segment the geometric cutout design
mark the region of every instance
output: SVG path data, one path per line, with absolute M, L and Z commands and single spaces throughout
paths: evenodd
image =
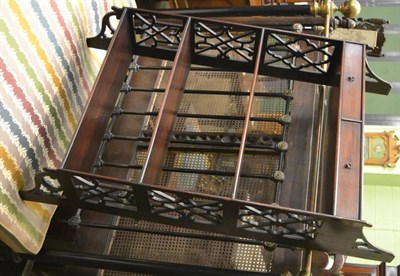
M 137 45 L 150 47 L 167 48 L 177 48 L 180 42 L 183 30 L 183 24 L 182 19 L 180 24 L 164 22 L 157 19 L 156 15 L 148 13 L 140 12 L 141 13 L 135 12 L 133 15 L 134 25 L 133 27 L 135 31 L 143 34 L 140 40 L 136 42 Z
M 311 239 L 314 240 L 319 230 L 322 226 L 322 221 L 315 217 L 296 214 L 288 212 L 281 212 L 276 210 L 245 205 L 240 208 L 237 227 L 244 230 L 258 232 L 288 238 L 299 240 L 307 240 Z
M 264 205 L 216 196 L 179 191 L 169 188 L 156 188 L 151 185 L 146 185 L 84 173 L 58 169 L 60 170 L 48 170 L 36 176 L 36 186 L 35 190 L 19 192 L 23 200 L 32 200 L 54 204 L 65 204 L 79 208 L 112 214 L 120 215 L 160 223 L 239 237 L 273 242 L 279 245 L 300 247 L 341 254 L 390 262 L 394 257 L 391 253 L 376 248 L 367 241 L 361 231 L 363 227 L 368 226 L 365 222 L 337 217 L 319 213 L 313 213 L 295 209 L 290 209 L 276 205 Z M 48 177 L 57 180 L 61 187 L 56 191 L 63 193 L 45 192 L 40 189 L 50 184 L 43 179 Z M 140 198 L 141 204 L 138 204 Z
M 254 52 L 256 37 L 256 31 L 253 29 L 245 29 L 247 28 L 236 29 L 232 26 L 216 24 L 207 24 L 203 22 L 196 22 L 194 26 L 195 30 L 195 54 L 215 57 L 219 59 L 228 60 L 236 60 L 248 62 L 252 61 L 254 57 Z
M 156 190 L 148 190 L 152 215 L 153 214 L 174 219 L 189 221 L 203 224 L 220 224 L 222 220 L 222 203 L 214 200 L 206 200 L 198 198 L 189 198 L 191 197 L 176 194 L 168 193 Z
M 266 47 L 266 51 L 264 65 L 268 65 L 275 64 L 275 66 L 288 68 L 296 70 L 301 70 L 309 67 L 322 73 L 326 73 L 327 69 L 323 69 L 322 65 L 326 64 L 329 65 L 331 61 L 333 52 L 335 48 L 333 42 L 325 42 L 318 40 L 313 40 L 309 38 L 299 37 L 292 35 L 279 35 L 275 33 L 270 33 L 268 36 L 268 42 Z M 296 60 L 296 62 L 292 61 Z
M 97 179 L 91 180 L 91 181 L 79 176 L 72 176 L 71 180 L 76 192 L 79 196 L 79 200 L 100 206 L 115 207 L 136 211 L 137 209 L 134 194 L 132 190 L 131 186 L 125 185 L 121 185 L 114 183 L 110 183 L 102 182 Z

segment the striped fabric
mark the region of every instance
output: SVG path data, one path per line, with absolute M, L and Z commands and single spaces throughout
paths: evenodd
M 56 167 L 60 165 L 74 131 L 77 125 L 99 68 L 102 58 L 97 55 L 95 50 L 86 48 L 85 38 L 96 35 L 100 31 L 102 15 L 111 10 L 111 6 L 134 6 L 134 0 L 79 0 L 75 1 L 65 0 L 28 0 L 24 1 L 10 0 L 0 0 L 0 239 L 17 252 L 37 253 L 42 245 L 52 216 L 55 210 L 54 206 L 31 202 L 22 201 L 18 194 L 19 189 L 32 189 L 34 175 L 44 167 Z

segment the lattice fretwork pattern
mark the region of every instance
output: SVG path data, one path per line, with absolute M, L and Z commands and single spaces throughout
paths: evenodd
M 91 174 L 62 170 L 49 170 L 38 176 L 39 184 L 43 184 L 42 179 L 49 177 L 58 181 L 60 185 L 59 191 L 63 193 L 57 197 L 45 191 L 35 191 L 48 202 L 72 204 L 78 208 L 84 207 L 90 210 L 115 213 L 136 219 L 143 219 L 159 223 L 164 223 L 178 227 L 187 227 L 199 230 L 205 230 L 238 238 L 273 241 L 286 246 L 306 247 L 314 250 L 326 250 L 327 246 L 333 252 L 340 252 L 348 255 L 389 260 L 393 259 L 393 255 L 384 252 L 372 246 L 363 236 L 362 229 L 367 223 L 360 221 L 340 218 L 325 214 L 308 212 L 274 205 L 258 204 L 249 200 L 246 202 L 208 195 L 183 192 L 162 187 L 157 188 L 153 186 L 102 177 Z
M 194 24 L 195 36 L 195 54 L 205 56 L 213 56 L 220 59 L 233 59 L 248 62 L 253 60 L 256 37 L 256 31 L 249 28 L 236 28 L 232 26 L 201 22 L 197 22 Z
M 326 72 L 322 65 L 326 64 L 329 65 L 332 60 L 332 54 L 334 50 L 334 43 L 325 43 L 315 39 L 300 37 L 293 35 L 282 35 L 275 33 L 269 33 L 267 41 L 267 45 L 265 48 L 265 54 L 264 65 L 269 65 L 277 67 L 284 67 L 300 71 L 304 69 L 311 70 L 316 70 L 322 73 Z
M 97 180 L 88 180 L 78 176 L 74 176 L 71 180 L 78 195 L 80 200 L 92 204 L 97 205 L 101 205 L 109 207 L 115 207 L 127 209 L 134 211 L 137 210 L 135 198 L 134 194 L 132 190 L 129 186 L 118 185 L 111 183 L 101 182 Z
M 338 41 L 274 30 L 138 10 L 124 9 L 124 15 L 126 31 L 134 30 L 127 56 L 131 54 L 130 49 L 138 55 L 159 59 L 157 63 L 138 65 L 138 58 L 134 57 L 118 95 L 111 117 L 100 136 L 101 143 L 94 164 L 92 174 L 61 169 L 51 170 L 37 178 L 37 184 L 47 186 L 40 196 L 51 203 L 70 204 L 80 208 L 172 225 L 179 231 L 184 227 L 227 235 L 224 239 L 236 242 L 230 248 L 245 249 L 242 243 L 258 244 L 262 241 L 274 242 L 285 247 L 300 247 L 362 257 L 390 260 L 390 254 L 382 255 L 362 238 L 363 222 L 278 206 L 282 188 L 285 184 L 286 154 L 289 148 L 288 128 L 292 121 L 293 80 L 337 86 L 342 78 L 336 74 L 340 69 L 343 46 Z M 213 241 L 202 241 L 208 248 L 203 252 L 196 252 L 197 246 L 179 249 L 183 255 L 194 254 L 194 264 L 211 264 L 198 259 L 214 252 Z M 222 249 L 230 263 L 217 265 L 236 269 L 269 270 L 241 266 L 235 251 Z M 142 70 L 158 70 L 151 75 L 150 87 L 133 86 L 131 80 L 146 86 L 147 72 Z M 116 141 L 129 141 L 130 145 L 110 154 Z M 43 181 L 39 177 L 58 179 L 60 187 L 54 187 Z M 137 96 L 131 102 L 132 108 L 122 102 L 131 95 Z M 121 117 L 127 128 L 135 124 L 131 134 L 124 132 Z M 292 80 L 288 81 L 263 76 L 263 74 Z M 152 93 L 147 97 L 140 97 L 137 93 Z M 37 199 L 40 188 L 32 193 Z M 161 60 L 175 60 L 169 64 Z M 116 170 L 119 177 L 111 177 Z M 105 170 L 108 177 L 100 176 Z
M 244 230 L 265 233 L 271 235 L 275 235 L 279 237 L 284 237 L 303 240 L 315 239 L 319 229 L 322 227 L 322 221 L 316 217 L 310 216 L 300 215 L 288 212 L 280 212 L 276 210 L 265 208 L 261 208 L 245 205 L 241 207 L 239 214 L 239 219 L 237 225 L 237 227 Z
M 189 220 L 195 223 L 212 224 L 220 224 L 222 219 L 222 202 L 207 200 L 196 198 L 192 198 L 185 196 L 179 196 L 175 194 L 154 190 L 149 192 L 150 205 L 152 214 L 180 220 Z
M 179 23 L 168 23 L 167 21 L 163 21 L 163 18 L 150 13 L 140 12 L 133 13 L 134 29 L 135 31 L 143 36 L 136 43 L 141 46 L 159 48 L 176 48 L 179 44 L 182 35 L 184 23 L 182 19 L 177 21 Z

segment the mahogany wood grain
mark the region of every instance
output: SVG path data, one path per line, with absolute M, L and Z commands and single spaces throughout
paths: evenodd
M 138 142 L 136 141 L 112 140 L 107 143 L 102 158 L 106 163 L 108 161 L 121 164 L 132 164 L 136 154 Z M 134 137 L 140 137 L 145 118 L 145 116 L 119 116 L 112 129 L 112 133 L 116 135 L 124 135 Z M 121 108 L 127 110 L 139 112 L 146 112 L 153 93 L 143 92 L 130 92 L 125 95 Z M 155 87 L 158 74 L 158 71 L 154 70 L 139 70 L 133 74 L 129 85 L 133 87 L 150 88 Z M 108 167 L 104 167 L 97 170 L 95 174 L 98 174 L 115 177 L 121 179 L 128 179 L 131 171 L 125 168 Z M 160 66 L 162 61 L 162 60 L 145 57 L 139 57 L 138 61 L 139 67 L 142 63 L 151 66 Z
M 364 66 L 365 62 L 364 58 L 365 52 L 363 45 L 350 43 L 344 43 L 344 53 L 343 62 L 344 60 L 343 70 L 341 74 L 342 81 L 341 82 L 341 93 L 342 97 L 341 102 L 342 105 L 341 114 L 342 119 L 361 120 L 363 119 L 363 112 L 365 88 L 364 89 L 365 81 Z
M 81 120 L 65 158 L 62 167 L 68 169 L 74 169 L 89 172 L 92 170 L 96 155 L 112 112 L 116 100 L 118 96 L 128 68 L 132 58 L 133 48 L 131 37 L 132 30 L 131 18 L 129 18 L 126 10 L 121 17 L 120 23 L 113 37 L 105 58 L 93 87 L 92 91 Z M 87 229 L 79 229 L 76 231 L 64 224 L 62 229 L 56 222 L 49 230 L 46 242 L 46 248 L 60 248 L 79 251 L 79 250 L 92 252 L 103 253 L 109 240 L 110 232 L 105 230 L 98 230 L 94 232 Z M 115 216 L 84 211 L 81 217 L 87 221 L 94 221 L 107 224 L 112 224 Z M 88 269 L 66 266 L 63 270 L 64 275 L 97 275 L 97 269 Z M 68 219 L 76 210 L 73 205 L 68 208 L 59 208 L 55 216 L 54 220 L 60 219 Z
M 324 167 L 328 172 L 322 177 L 318 205 L 318 211 L 351 218 L 360 218 L 360 184 L 362 180 L 362 150 L 364 79 L 364 51 L 360 51 L 361 45 L 345 43 L 343 49 L 340 89 L 332 89 L 329 93 L 330 100 L 328 124 L 323 149 L 327 151 L 322 157 L 333 161 L 325 163 Z M 114 35 L 104 62 L 97 79 L 82 120 L 76 133 L 71 147 L 62 168 L 90 172 L 105 130 L 132 56 L 134 47 L 131 37 L 132 29 L 132 19 L 128 17 L 125 11 L 121 18 L 119 27 Z M 155 184 L 161 171 L 168 148 L 169 139 L 191 64 L 191 45 L 192 37 L 189 18 L 186 24 L 183 37 L 176 56 L 150 143 L 149 150 L 141 178 L 141 182 Z M 298 114 L 299 118 L 293 116 L 296 123 L 295 129 L 291 129 L 289 145 L 296 143 L 296 147 L 288 152 L 286 166 L 292 170 L 283 186 L 285 196 L 280 204 L 292 208 L 307 209 L 308 203 L 307 199 L 309 179 L 308 169 L 313 155 L 301 153 L 310 151 L 312 146 L 308 143 L 313 130 L 312 124 L 315 98 L 314 97 L 314 84 L 297 83 L 295 88 L 304 88 L 308 91 L 296 101 L 296 110 L 291 115 Z M 96 230 L 96 234 L 78 229 L 72 248 L 85 250 L 91 247 L 96 253 L 104 253 L 104 242 L 109 235 Z M 287 250 L 277 249 L 276 261 L 283 266 L 276 265 L 273 269 L 299 268 L 301 253 Z M 117 156 L 129 163 L 135 146 L 132 142 L 128 147 L 110 147 L 105 156 L 111 159 Z M 88 219 L 106 224 L 112 222 L 113 216 L 85 213 Z M 105 170 L 101 174 L 126 179 L 128 170 Z M 241 160 L 244 150 L 246 130 L 243 135 L 235 181 L 237 184 L 239 177 Z M 260 54 L 258 54 L 251 92 L 253 94 L 260 61 Z M 234 208 L 227 204 L 223 213 L 233 212 Z M 251 107 L 250 103 L 245 120 L 248 126 Z M 131 125 L 133 132 L 137 133 L 141 129 Z M 143 76 L 138 75 L 136 80 L 140 83 Z M 124 131 L 124 123 L 116 129 Z M 150 101 L 148 96 L 141 99 L 145 102 Z M 132 100 L 133 107 L 141 107 Z M 300 79 L 302 74 L 297 74 L 296 79 Z M 144 195 L 148 192 L 143 188 Z M 147 211 L 142 218 L 146 218 Z
M 388 266 L 384 263 L 382 263 L 378 265 L 373 265 L 351 264 L 345 264 L 342 269 L 342 273 L 346 276 L 400 276 L 400 266 L 394 267 L 396 266 Z
M 91 171 L 95 157 L 102 139 L 113 109 L 115 101 L 118 96 L 120 90 L 133 54 L 133 42 L 131 38 L 132 28 L 131 19 L 125 10 L 120 20 L 120 22 L 111 42 L 106 56 L 96 80 L 89 100 L 81 120 L 63 164 L 62 167 L 66 169 L 75 169 L 87 172 Z
M 364 82 L 365 46 L 359 44 L 349 43 L 344 43 L 341 70 L 340 94 L 341 100 L 339 104 L 339 114 L 340 118 L 338 125 L 337 140 L 338 138 L 335 169 L 334 188 L 333 215 L 357 219 L 361 218 L 361 195 L 363 156 L 363 128 L 364 94 L 365 93 Z
M 337 143 L 338 121 L 339 115 L 338 111 L 339 107 L 339 89 L 330 87 L 326 89 L 327 97 L 327 115 L 325 121 L 322 149 L 321 160 L 322 160 L 319 171 L 317 207 L 317 211 L 322 213 L 333 214 L 333 205 L 335 185 L 334 186 L 335 172 L 335 162 L 337 147 Z
M 360 196 L 361 188 L 361 180 L 362 176 L 361 171 L 362 163 L 360 159 L 362 140 L 362 127 L 361 123 L 343 122 L 341 124 L 340 141 L 340 147 L 338 165 L 338 183 L 336 191 L 335 211 L 335 215 L 358 219 L 360 211 L 359 201 L 361 200 Z
M 254 98 L 255 90 L 257 82 L 258 72 L 260 65 L 262 55 L 262 51 L 263 47 L 262 47 L 264 40 L 264 29 L 260 34 L 257 48 L 255 50 L 257 54 L 256 54 L 254 67 L 253 78 L 251 85 L 249 98 L 247 107 L 242 135 L 240 145 L 238 156 L 236 163 L 235 174 L 232 192 L 232 198 L 236 198 L 238 186 L 239 186 L 239 180 L 242 166 L 243 156 L 244 154 L 247 135 L 250 123 L 250 119 L 252 112 L 252 107 Z
M 289 149 L 286 154 L 285 163 L 285 179 L 281 187 L 281 197 L 279 203 L 282 206 L 292 207 L 304 210 L 308 210 L 309 202 L 314 199 L 308 197 L 310 186 L 312 181 L 310 171 L 314 159 L 315 151 L 313 144 L 310 142 L 315 140 L 315 130 L 313 124 L 316 120 L 317 108 L 318 110 L 317 88 L 315 84 L 295 81 L 293 84 L 293 104 L 291 114 L 292 121 L 289 127 L 288 138 Z M 275 248 L 274 257 L 272 268 L 272 273 L 282 273 L 282 271 L 288 271 L 295 273 L 301 270 L 302 257 L 303 253 L 302 251 L 289 250 L 280 248 Z
M 183 93 L 190 67 L 191 61 L 191 49 L 192 37 L 190 25 L 190 19 L 188 19 L 186 23 L 183 35 L 177 52 L 166 88 L 163 101 L 153 130 L 153 134 L 150 142 L 147 156 L 142 170 L 142 174 L 140 178 L 140 182 L 151 184 L 155 184 L 162 170 L 163 165 L 168 149 L 169 138 L 176 118 L 177 110 L 179 107 L 181 97 Z

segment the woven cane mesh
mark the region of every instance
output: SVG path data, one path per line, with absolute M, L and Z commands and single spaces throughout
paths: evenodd
M 204 139 L 208 134 L 216 136 L 220 142 L 227 141 L 240 143 L 249 97 L 250 88 L 253 76 L 245 73 L 237 72 L 191 71 L 182 97 L 173 131 L 173 138 L 183 133 L 197 133 Z M 110 255 L 184 264 L 188 264 L 248 271 L 268 272 L 273 256 L 261 246 L 248 244 L 206 240 L 122 231 L 115 231 L 115 237 L 110 251 Z M 238 154 L 238 146 L 233 146 L 229 152 L 219 152 L 194 150 L 186 151 L 169 148 L 163 170 L 156 184 L 179 190 L 193 191 L 211 195 L 230 196 Z M 267 177 L 279 169 L 279 155 L 249 153 L 245 151 L 237 192 L 238 199 L 267 203 L 274 202 L 276 183 Z M 257 76 L 256 93 L 277 93 L 267 97 L 259 95 L 254 97 L 251 113 L 251 117 L 277 119 L 287 113 L 287 101 L 278 95 L 289 89 L 289 81 L 264 76 Z M 259 139 L 257 135 L 268 141 L 277 136 L 282 135 L 283 127 L 278 121 L 250 121 L 247 137 L 253 137 L 251 141 Z M 202 233 L 202 232 L 121 217 L 118 225 L 124 227 L 136 227 L 166 231 L 177 231 L 183 233 Z M 154 93 L 148 111 L 158 112 L 165 93 Z M 147 154 L 147 147 L 136 151 L 134 165 L 143 165 Z M 143 131 L 152 132 L 157 116 L 147 116 L 148 119 L 143 127 Z M 169 75 L 169 71 L 165 70 L 157 88 L 164 88 Z M 105 271 L 103 275 L 146 275 L 114 271 Z M 133 169 L 130 180 L 139 181 L 141 169 Z M 201 118 L 202 115 L 231 116 L 235 119 Z M 233 96 L 222 93 L 209 94 L 201 93 L 200 89 L 208 91 L 235 92 Z M 194 114 L 199 116 L 195 118 L 189 117 Z
M 181 190 L 203 192 L 201 193 L 228 196 L 230 191 L 231 184 L 233 180 L 233 177 L 208 174 L 201 173 L 209 171 L 225 172 L 233 174 L 235 169 L 235 161 L 237 156 L 233 154 L 204 153 L 199 152 L 169 152 L 165 163 L 165 167 L 200 171 L 200 173 L 168 172 L 164 171 L 162 174 L 158 183 L 163 186 L 167 186 Z
M 262 246 L 218 241 L 213 241 L 189 238 L 173 237 L 154 234 L 137 233 L 117 231 L 114 240 L 110 255 L 132 258 L 139 258 L 149 260 L 184 264 L 199 265 L 222 268 L 263 272 L 267 271 L 267 266 L 263 256 L 266 252 Z M 119 226 L 128 227 L 138 227 L 141 229 L 168 231 L 178 231 L 182 233 L 193 233 L 204 234 L 204 232 L 185 229 L 142 221 L 138 221 L 127 218 L 121 218 L 119 222 Z M 106 271 L 103 275 L 144 275 L 135 273 L 127 274 L 117 274 L 120 272 Z

